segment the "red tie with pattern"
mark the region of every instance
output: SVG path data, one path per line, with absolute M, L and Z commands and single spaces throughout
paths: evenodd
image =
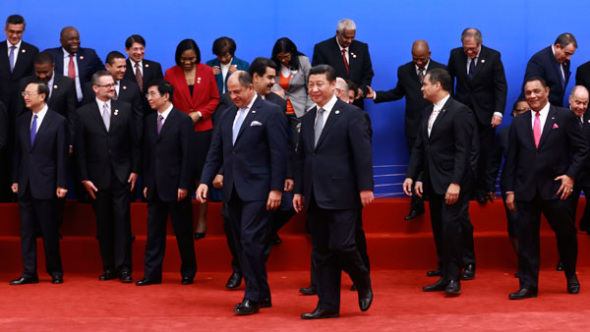
M 342 49 L 342 54 L 344 63 L 346 68 L 347 74 L 350 74 L 348 61 L 346 57 L 346 49 Z
M 74 55 L 70 54 L 69 53 L 69 58 L 68 73 L 68 77 L 74 79 L 75 81 L 76 77 L 75 67 L 74 60 Z
M 136 80 L 140 90 L 141 91 L 143 92 L 143 78 L 139 65 L 139 63 L 135 63 L 135 74 Z

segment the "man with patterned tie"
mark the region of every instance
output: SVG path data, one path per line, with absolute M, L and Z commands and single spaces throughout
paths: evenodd
M 37 228 L 41 229 L 45 253 L 47 273 L 52 277 L 52 283 L 57 284 L 63 283 L 63 272 L 60 254 L 58 227 L 58 198 L 64 198 L 67 192 L 66 185 L 66 168 L 68 151 L 67 138 L 68 125 L 66 119 L 53 110 L 49 109 L 45 101 L 50 91 L 44 82 L 34 82 L 27 85 L 22 94 L 28 110 L 19 116 L 16 123 L 15 148 L 13 163 L 12 183 L 12 191 L 18 194 L 21 219 L 21 245 L 24 270 L 19 278 L 10 282 L 11 285 L 20 285 L 34 283 L 38 283 L 37 264 L 36 232 Z
M 556 234 L 559 255 L 563 263 L 568 293 L 577 294 L 580 289 L 580 284 L 576 276 L 577 246 L 576 231 L 571 199 L 575 179 L 585 165 L 588 153 L 588 145 L 582 133 L 578 119 L 572 111 L 551 105 L 548 99 L 550 90 L 543 78 L 533 77 L 527 80 L 524 87 L 525 97 L 532 111 L 515 116 L 510 127 L 508 151 L 504 172 L 507 208 L 518 213 L 519 229 L 518 272 L 521 286 L 518 291 L 509 295 L 509 299 L 523 299 L 537 296 L 540 254 L 539 233 L 542 212 Z

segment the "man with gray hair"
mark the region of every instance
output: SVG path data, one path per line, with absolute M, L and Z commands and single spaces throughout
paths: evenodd
M 574 189 L 572 196 L 574 219 L 576 214 L 579 196 L 583 190 L 586 198 L 587 196 L 585 209 L 580 221 L 579 229 L 590 234 L 590 200 L 587 198 L 590 197 L 590 166 L 586 163 L 575 180 L 574 185 Z M 577 85 L 572 90 L 569 99 L 570 108 L 579 120 L 579 124 L 582 129 L 583 134 L 587 142 L 590 141 L 590 115 L 586 112 L 588 107 L 589 99 L 589 91 L 583 86 Z
M 372 64 L 367 44 L 355 40 L 356 30 L 356 26 L 353 20 L 345 18 L 339 21 L 338 24 L 335 38 L 330 38 L 315 45 L 312 63 L 312 67 L 321 64 L 326 64 L 332 66 L 336 71 L 336 76 L 352 80 L 358 87 L 358 95 L 354 104 L 359 107 L 364 108 L 363 96 L 368 93 L 368 88 L 371 84 L 374 73 L 372 68 Z

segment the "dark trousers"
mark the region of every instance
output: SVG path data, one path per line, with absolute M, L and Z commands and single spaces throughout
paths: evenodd
M 580 220 L 579 229 L 582 231 L 590 232 L 590 186 L 581 186 L 574 184 L 574 190 L 571 196 L 572 197 L 572 201 L 574 217 L 575 222 L 577 211 L 577 207 L 580 195 L 583 190 L 586 199 L 586 203 L 584 211 L 582 216 Z
M 39 226 L 42 235 L 45 254 L 46 268 L 48 274 L 52 276 L 63 277 L 63 271 L 60 253 L 57 213 L 57 199 L 41 200 L 32 198 L 28 189 L 19 200 L 19 207 L 21 219 L 21 246 L 24 271 L 22 276 L 28 278 L 37 276 L 37 253 L 36 230 Z
M 484 195 L 490 192 L 495 192 L 495 180 L 494 175 L 492 172 L 491 162 L 493 157 L 495 133 L 495 128 L 492 128 L 490 124 L 482 125 L 478 123 L 478 132 L 480 145 L 477 172 L 477 179 L 475 191 L 476 196 L 479 195 Z
M 237 273 L 243 275 L 241 270 L 239 261 L 239 257 L 235 243 L 235 241 L 228 217 L 227 212 L 227 204 L 223 202 L 222 206 L 223 226 L 224 232 L 226 236 L 226 239 L 232 258 L 231 264 L 233 273 Z
M 571 198 L 564 200 L 543 200 L 536 197 L 531 201 L 526 202 L 520 201 L 516 202 L 520 234 L 519 235 L 518 270 L 521 288 L 538 288 L 538 283 L 540 252 L 540 237 L 539 233 L 540 229 L 541 213 L 543 213 L 556 235 L 559 255 L 563 264 L 566 277 L 571 277 L 575 275 L 578 249 L 576 231 L 573 213 L 571 206 Z
M 425 211 L 424 204 L 424 199 L 415 194 L 413 185 L 412 188 L 412 193 L 411 200 L 410 211 L 415 211 L 419 213 L 423 213 Z M 410 154 L 410 160 L 413 147 L 415 143 L 416 138 L 412 137 L 406 136 L 406 139 L 408 150 Z
M 131 273 L 132 269 L 131 221 L 130 212 L 130 184 L 120 182 L 112 171 L 112 175 L 110 187 L 106 189 L 101 189 L 96 192 L 96 200 L 92 201 L 93 208 L 96 216 L 97 237 L 104 270 L 115 271 L 119 273 L 124 271 Z
M 182 277 L 194 278 L 197 268 L 193 237 L 193 232 L 192 205 L 189 196 L 182 201 L 162 202 L 156 192 L 154 192 L 153 198 L 148 204 L 147 240 L 146 244 L 144 277 L 155 280 L 161 280 L 162 272 L 162 264 L 164 256 L 166 243 L 167 220 L 169 215 L 174 229 L 181 260 L 181 267 L 180 272 Z
M 371 286 L 370 274 L 361 257 L 356 242 L 356 230 L 360 209 L 336 210 L 328 210 L 319 208 L 312 197 L 308 212 L 312 233 L 312 261 L 316 262 L 316 277 L 319 301 L 317 307 L 330 311 L 339 311 L 340 303 L 341 270 L 346 271 L 359 290 L 365 290 Z
M 271 225 L 271 212 L 266 210 L 266 200 L 254 201 L 243 201 L 234 190 L 229 201 L 227 203 L 227 209 L 230 226 L 234 239 L 234 244 L 237 250 L 240 265 L 246 286 L 244 298 L 254 301 L 260 301 L 264 299 L 270 299 L 270 289 L 268 284 L 266 268 L 266 261 L 268 257 L 266 251 Z

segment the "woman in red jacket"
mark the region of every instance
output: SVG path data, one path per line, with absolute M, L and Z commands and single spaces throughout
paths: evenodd
M 173 102 L 174 107 L 188 114 L 194 123 L 194 131 L 193 152 L 196 169 L 195 178 L 199 180 L 211 140 L 213 127 L 211 117 L 219 103 L 219 94 L 212 68 L 200 62 L 201 58 L 200 49 L 193 39 L 185 39 L 178 44 L 175 55 L 176 65 L 165 71 L 164 79 L 174 87 Z M 207 203 L 199 204 L 198 220 L 195 233 L 196 240 L 204 237 L 207 227 L 206 223 Z

